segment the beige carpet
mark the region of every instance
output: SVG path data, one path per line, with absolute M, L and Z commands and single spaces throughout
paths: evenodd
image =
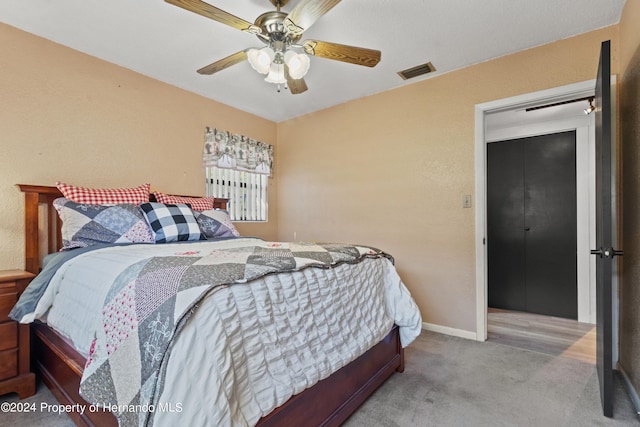
M 640 426 L 640 420 L 634 413 L 630 402 L 620 384 L 616 381 L 615 417 L 611 419 L 601 416 L 596 370 L 592 364 L 560 356 L 552 356 L 489 342 L 482 343 L 424 331 L 406 351 L 406 371 L 401 374 L 394 374 L 346 423 L 346 427 L 399 426 L 538 426 L 545 427 L 568 426 Z M 0 426 L 41 426 L 64 427 L 73 425 L 67 416 L 37 411 L 33 413 L 1 413 Z M 38 409 L 43 402 L 57 403 L 46 387 L 40 386 L 37 395 L 25 401 L 36 403 Z M 0 396 L 0 401 L 17 401 L 16 395 Z
M 424 331 L 419 338 L 406 350 L 406 372 L 392 376 L 346 423 L 347 427 L 384 426 L 577 426 L 607 426 L 640 425 L 630 401 L 620 383 L 616 380 L 615 416 L 611 419 L 601 416 L 597 374 L 593 364 L 561 356 L 553 356 L 490 342 L 477 342 Z

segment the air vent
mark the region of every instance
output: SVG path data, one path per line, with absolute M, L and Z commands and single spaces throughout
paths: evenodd
M 436 71 L 435 67 L 429 62 L 424 64 L 420 65 L 398 72 L 398 76 L 399 75 L 405 80 L 417 77 L 426 74 Z

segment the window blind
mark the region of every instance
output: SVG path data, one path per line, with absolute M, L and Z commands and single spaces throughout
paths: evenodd
M 229 199 L 228 208 L 231 219 L 235 221 L 267 221 L 267 192 L 268 176 L 263 174 L 211 166 L 205 168 L 206 172 L 206 195 L 211 196 Z

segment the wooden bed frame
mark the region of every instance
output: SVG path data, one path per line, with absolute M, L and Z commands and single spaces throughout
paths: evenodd
M 312 387 L 293 397 L 259 421 L 258 426 L 264 427 L 312 425 L 323 426 L 336 426 L 342 423 L 388 378 L 396 371 L 404 372 L 404 352 L 400 343 L 398 327 L 394 326 L 389 335 L 357 359 Z M 78 391 L 85 360 L 66 339 L 43 323 L 36 322 L 31 325 L 32 337 L 32 366 L 61 404 L 89 404 L 80 397 Z M 61 224 L 52 205 L 53 200 L 62 196 L 56 187 L 17 184 L 25 196 L 25 270 L 36 274 L 40 271 L 42 255 L 57 251 L 61 246 Z M 68 414 L 78 426 L 117 426 L 116 419 L 109 411 L 80 414 L 72 411 Z M 227 199 L 216 199 L 216 207 L 226 208 Z

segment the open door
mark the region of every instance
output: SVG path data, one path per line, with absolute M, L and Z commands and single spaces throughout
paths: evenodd
M 590 252 L 597 256 L 596 269 L 596 305 L 597 355 L 597 368 L 603 414 L 608 417 L 613 417 L 613 301 L 612 286 L 614 271 L 614 257 L 623 253 L 615 249 L 615 234 L 614 222 L 616 218 L 615 204 L 613 200 L 615 188 L 615 176 L 616 166 L 615 145 L 612 141 L 610 43 L 610 40 L 602 43 L 595 93 L 596 151 L 596 248 Z

